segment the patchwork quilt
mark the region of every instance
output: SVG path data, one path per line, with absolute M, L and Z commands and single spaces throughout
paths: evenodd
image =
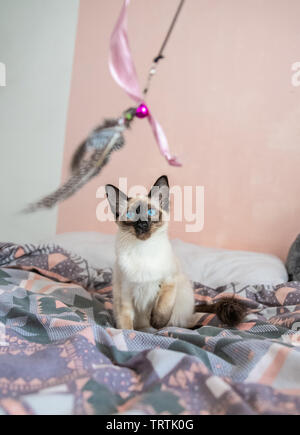
M 116 329 L 112 313 L 111 269 L 93 269 L 83 258 L 54 245 L 28 245 L 0 244 L 0 414 L 214 414 L 300 414 L 300 282 L 290 282 L 276 286 L 247 286 L 234 283 L 214 289 L 194 283 L 196 304 L 208 304 L 220 297 L 234 294 L 245 302 L 250 311 L 244 321 L 236 328 L 225 327 L 214 314 L 201 314 L 199 324 L 192 330 L 170 327 L 151 333 Z

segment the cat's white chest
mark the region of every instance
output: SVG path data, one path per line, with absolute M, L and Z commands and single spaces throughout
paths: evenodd
M 155 243 L 151 241 L 132 244 L 119 251 L 118 260 L 118 264 L 122 274 L 126 275 L 126 279 L 134 283 L 152 282 L 155 281 L 159 282 L 172 273 L 173 262 L 172 261 L 172 251 L 169 242 L 162 241 Z

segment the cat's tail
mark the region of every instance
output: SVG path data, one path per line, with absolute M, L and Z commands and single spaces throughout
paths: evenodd
M 221 322 L 231 327 L 237 326 L 243 320 L 247 313 L 248 309 L 243 302 L 238 299 L 234 296 L 230 297 L 221 297 L 215 302 L 211 304 L 203 305 L 196 305 L 195 312 L 206 313 L 213 313 L 217 315 Z

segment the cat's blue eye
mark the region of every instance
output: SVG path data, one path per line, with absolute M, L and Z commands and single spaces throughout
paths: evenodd
M 129 211 L 126 213 L 126 217 L 129 219 L 133 219 L 134 217 L 134 213 L 130 211 Z
M 148 211 L 148 215 L 151 216 L 155 216 L 156 212 L 156 210 L 154 209 L 149 209 Z

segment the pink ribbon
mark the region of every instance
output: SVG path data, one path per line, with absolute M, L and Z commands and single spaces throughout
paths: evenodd
M 115 27 L 111 36 L 110 44 L 109 63 L 109 67 L 113 78 L 124 91 L 135 101 L 140 104 L 143 102 L 143 95 L 140 88 L 136 71 L 129 46 L 127 31 L 127 10 L 131 0 L 124 0 L 123 6 Z M 148 119 L 161 153 L 167 160 L 170 165 L 177 166 L 182 166 L 175 156 L 171 156 L 169 149 L 168 142 L 164 132 L 162 128 L 152 115 L 149 109 Z

